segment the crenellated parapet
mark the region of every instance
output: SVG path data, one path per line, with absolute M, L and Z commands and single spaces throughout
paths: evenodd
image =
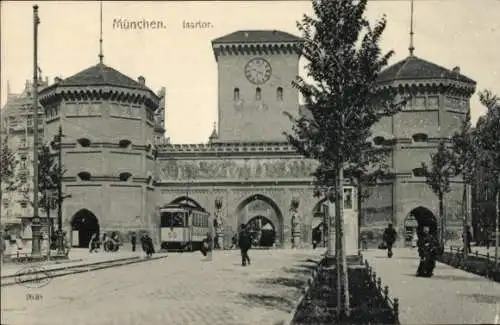
M 274 30 L 249 30 L 247 31 L 239 31 L 223 36 L 212 41 L 212 45 L 216 61 L 219 56 L 230 55 L 255 55 L 296 54 L 301 54 L 300 47 L 304 40 L 286 32 Z
M 255 154 L 262 153 L 299 156 L 293 146 L 285 142 L 273 142 L 253 143 L 236 142 L 232 143 L 219 143 L 197 144 L 168 144 L 158 147 L 158 157 L 171 157 L 172 155 L 205 153 L 206 154 L 220 154 L 225 153 L 232 154 Z

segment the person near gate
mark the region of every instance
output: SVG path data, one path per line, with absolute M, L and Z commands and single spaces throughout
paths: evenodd
M 251 247 L 251 245 L 252 239 L 248 230 L 245 224 L 241 224 L 240 228 L 240 232 L 238 237 L 239 241 L 239 246 L 241 254 L 242 262 L 242 266 L 250 265 L 250 259 L 248 255 L 248 252 Z
M 438 240 L 436 236 L 430 233 L 429 227 L 424 227 L 422 232 L 419 236 L 418 245 L 418 250 L 420 258 L 421 259 L 417 270 L 416 276 L 421 277 L 432 277 L 436 265 L 436 261 L 437 257 L 440 252 L 440 245 Z
M 389 223 L 387 228 L 384 231 L 383 235 L 383 239 L 387 246 L 387 254 L 389 258 L 392 258 L 393 254 L 392 249 L 392 247 L 396 239 L 397 234 L 395 229 L 393 227 L 392 223 Z
M 132 252 L 135 252 L 136 248 L 136 233 L 134 232 L 131 233 L 131 238 Z

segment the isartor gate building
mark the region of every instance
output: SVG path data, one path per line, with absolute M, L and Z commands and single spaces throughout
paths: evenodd
M 302 243 L 307 246 L 311 241 L 312 229 L 322 223 L 319 200 L 313 197 L 312 174 L 317 164 L 300 156 L 286 142 L 282 132 L 291 130 L 291 123 L 282 111 L 296 115 L 305 113 L 299 104 L 299 93 L 291 85 L 299 71 L 299 46 L 301 39 L 291 34 L 274 30 L 249 30 L 235 32 L 213 40 L 212 47 L 218 69 L 218 84 L 211 87 L 218 92 L 218 123 L 206 144 L 171 144 L 165 139 L 164 116 L 164 92 L 159 95 L 147 88 L 144 76 L 134 80 L 101 62 L 63 80 L 59 80 L 39 93 L 46 116 L 46 135 L 50 140 L 62 125 L 64 136 L 62 140 L 63 165 L 67 170 L 64 179 L 64 192 L 71 195 L 63 204 L 63 227 L 72 234 L 74 245 L 86 245 L 90 232 L 119 231 L 126 240 L 128 232 L 141 230 L 150 232 L 155 241 L 159 240 L 159 207 L 172 201 L 189 199 L 213 214 L 216 197 L 223 201 L 225 238 L 230 238 L 239 225 L 258 217 L 275 230 L 277 246 L 289 246 L 291 239 L 290 205 L 293 198 L 298 198 Z M 421 222 L 438 218 L 438 200 L 426 184 L 420 168 L 422 161 L 428 162 L 439 141 L 450 137 L 458 130 L 469 107 L 469 100 L 475 89 L 475 82 L 461 74 L 458 66 L 450 70 L 411 55 L 380 73 L 380 87 L 396 87 L 401 95 L 412 93 L 412 98 L 401 113 L 384 119 L 374 126 L 372 139 L 376 145 L 385 146 L 390 152 L 389 164 L 394 176 L 370 189 L 370 195 L 361 205 L 361 230 L 378 236 L 388 222 L 392 222 L 400 234 Z M 462 200 L 461 179 L 453 179 L 446 203 L 446 227 L 458 237 L 461 231 L 460 206 Z

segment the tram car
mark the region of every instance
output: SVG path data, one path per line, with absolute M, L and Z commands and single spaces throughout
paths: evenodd
M 161 244 L 161 249 L 169 251 L 192 251 L 199 250 L 203 240 L 210 231 L 209 220 L 210 214 L 202 208 L 189 203 L 181 202 L 183 203 L 169 204 L 160 208 L 160 224 L 161 232 L 160 236 Z

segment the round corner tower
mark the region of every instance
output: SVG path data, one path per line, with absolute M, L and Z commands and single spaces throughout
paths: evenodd
M 60 127 L 63 135 L 60 144 L 63 168 L 65 171 L 63 181 L 63 193 L 69 197 L 64 200 L 62 211 L 63 219 L 63 229 L 71 233 L 72 246 L 87 246 L 92 234 L 116 231 L 125 236 L 132 231 L 154 231 L 154 210 L 156 201 L 154 188 L 155 172 L 155 138 L 164 127 L 158 127 L 155 117 L 161 98 L 151 91 L 145 84 L 145 79 L 141 77 L 136 81 L 101 63 L 100 63 L 63 80 L 57 77 L 54 84 L 40 92 L 40 102 L 44 107 L 46 119 L 46 135 L 49 140 L 57 136 Z
M 450 70 L 412 55 L 389 67 L 379 75 L 379 84 L 383 87 L 394 87 L 402 97 L 409 99 L 402 111 L 391 117 L 384 118 L 374 127 L 373 136 L 383 138 L 385 144 L 391 147 L 390 164 L 395 176 L 391 183 L 377 186 L 378 195 L 372 195 L 365 204 L 364 220 L 385 220 L 380 226 L 387 226 L 387 217 L 392 214 L 392 221 L 399 229 L 400 234 L 411 231 L 428 218 L 439 219 L 439 203 L 437 197 L 426 183 L 422 167 L 422 162 L 430 165 L 431 154 L 435 153 L 440 142 L 450 143 L 451 137 L 459 131 L 466 115 L 470 110 L 470 99 L 475 90 L 476 82 L 460 73 L 460 68 L 456 67 Z M 458 177 L 451 182 L 451 191 L 446 194 L 444 205 L 446 218 L 442 221 L 437 219 L 439 227 L 444 227 L 457 236 L 461 233 L 462 221 L 459 210 L 462 205 L 462 180 Z M 392 211 L 385 211 L 384 207 L 392 207 Z M 376 214 L 382 214 L 378 219 Z

